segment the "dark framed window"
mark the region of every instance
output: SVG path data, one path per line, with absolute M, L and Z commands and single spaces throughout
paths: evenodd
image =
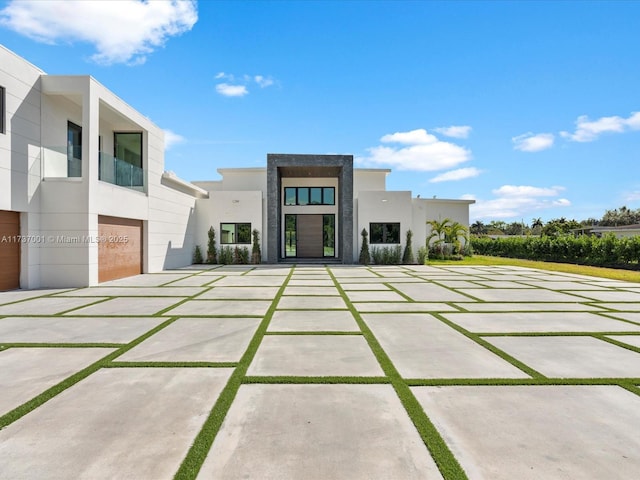
M 6 91 L 4 86 L 0 86 L 0 134 L 6 134 Z
M 335 257 L 335 215 L 331 214 L 324 214 L 323 217 L 323 257 Z
M 142 132 L 114 132 L 114 157 L 115 157 L 137 167 L 142 168 Z
M 400 244 L 400 223 L 370 223 L 370 244 Z
M 296 205 L 300 206 L 313 205 L 335 205 L 335 187 L 285 187 L 284 192 L 284 205 L 288 206 L 292 206 Z
M 221 223 L 220 230 L 220 244 L 251 244 L 251 223 Z

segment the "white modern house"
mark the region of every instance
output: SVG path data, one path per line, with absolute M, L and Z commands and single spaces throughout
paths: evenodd
M 164 146 L 163 131 L 91 77 L 48 75 L 14 53 L 0 46 L 0 289 L 86 286 L 117 278 L 189 265 L 196 245 L 206 249 L 208 228 L 214 226 L 219 246 L 250 246 L 252 229 L 260 231 L 263 262 L 303 261 L 311 259 L 349 264 L 358 258 L 361 229 L 367 229 L 372 245 L 403 245 L 407 229 L 414 232 L 414 245 L 424 244 L 427 233 L 426 220 L 447 217 L 468 226 L 470 200 L 413 199 L 410 191 L 386 191 L 385 179 L 390 170 L 354 169 L 351 155 L 267 155 L 267 168 L 220 169 L 221 180 L 189 183 L 164 170 Z

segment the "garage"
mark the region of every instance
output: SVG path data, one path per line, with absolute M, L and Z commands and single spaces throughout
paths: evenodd
M 0 269 L 0 291 L 11 290 L 20 288 L 20 260 L 21 248 L 20 235 L 20 213 L 0 210 L 0 265 L 3 265 Z
M 142 242 L 142 221 L 130 219 L 106 216 L 98 216 L 98 248 L 99 252 L 98 259 L 98 272 L 99 282 L 107 281 L 142 274 L 142 261 L 143 257 Z

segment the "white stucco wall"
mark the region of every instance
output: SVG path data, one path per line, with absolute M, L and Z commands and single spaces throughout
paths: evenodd
M 203 256 L 206 257 L 208 238 L 208 230 L 212 225 L 216 233 L 216 243 L 218 250 L 224 246 L 236 246 L 232 244 L 221 244 L 220 227 L 221 223 L 250 223 L 252 232 L 255 228 L 260 232 L 261 250 L 264 259 L 266 253 L 263 223 L 263 191 L 230 191 L 226 190 L 210 192 L 208 199 L 198 199 L 196 204 L 197 216 L 197 232 L 195 236 L 195 244 L 200 246 Z M 251 253 L 251 245 L 241 244 L 242 247 L 246 246 Z
M 469 200 L 445 199 L 419 199 L 415 198 L 413 201 L 413 214 L 414 252 L 421 246 L 425 246 L 427 237 L 431 232 L 431 228 L 425 224 L 427 221 L 434 220 L 440 221 L 447 218 L 454 222 L 458 222 L 466 227 L 469 227 L 469 205 L 474 202 Z
M 360 191 L 358 195 L 358 226 L 357 230 L 358 234 L 357 241 L 354 241 L 354 258 L 358 258 L 362 243 L 362 238 L 361 233 L 364 228 L 369 235 L 370 249 L 374 247 L 392 247 L 398 244 L 375 244 L 371 243 L 370 223 L 400 223 L 400 245 L 404 248 L 406 237 L 406 231 L 412 228 L 411 191 Z

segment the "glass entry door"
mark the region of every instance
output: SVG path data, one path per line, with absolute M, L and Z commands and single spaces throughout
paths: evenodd
M 318 215 L 304 214 L 297 215 L 291 214 L 285 214 L 284 237 L 285 245 L 284 247 L 285 257 L 314 258 L 335 257 L 335 214 L 322 214 Z

